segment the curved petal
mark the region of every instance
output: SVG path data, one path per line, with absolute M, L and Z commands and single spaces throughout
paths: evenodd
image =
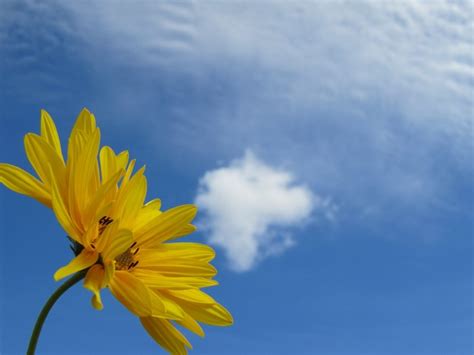
M 61 279 L 77 272 L 85 269 L 94 264 L 99 258 L 99 254 L 93 251 L 90 251 L 84 248 L 78 256 L 71 260 L 71 262 L 65 266 L 62 267 L 56 271 L 53 278 L 57 281 Z
M 83 151 L 81 153 L 78 158 L 76 168 L 74 174 L 74 180 L 76 201 L 79 207 L 79 211 L 83 212 L 87 206 L 92 197 L 95 193 L 99 183 L 97 180 L 99 174 L 94 172 L 98 169 L 97 164 L 97 158 L 100 141 L 100 130 L 96 129 L 86 144 Z
M 51 184 L 51 180 L 54 179 L 59 187 L 62 194 L 64 197 L 66 194 L 65 187 L 66 169 L 64 162 L 58 155 L 54 148 L 45 141 L 42 137 L 32 133 L 29 133 L 25 135 L 24 141 L 25 149 L 28 159 L 42 181 L 48 186 Z
M 119 180 L 123 173 L 122 169 L 115 174 L 106 182 L 102 184 L 93 197 L 89 203 L 84 213 L 84 221 L 87 226 L 91 221 L 95 217 L 97 212 L 102 209 L 102 207 L 110 203 L 117 188 L 117 184 Z
M 94 308 L 98 310 L 102 310 L 103 306 L 100 293 L 100 290 L 104 287 L 105 271 L 103 265 L 97 264 L 91 267 L 88 271 L 84 280 L 84 287 L 94 293 L 93 297 L 92 295 L 91 303 Z
M 129 272 L 116 270 L 114 276 L 110 281 L 109 288 L 113 295 L 131 312 L 136 315 L 141 317 L 146 316 L 152 316 L 152 308 L 148 288 L 136 277 Z
M 196 226 L 192 225 L 193 224 L 189 224 L 183 227 L 183 228 L 172 237 L 167 240 L 173 240 L 190 234 L 196 231 L 197 230 Z
M 156 290 L 150 290 L 150 299 L 152 302 L 152 316 L 156 317 L 177 320 L 184 319 L 184 313 L 180 306 L 172 300 L 168 298 L 163 294 Z
M 142 207 L 145 200 L 147 189 L 147 182 L 145 177 L 143 174 L 144 169 L 142 168 L 134 175 L 125 188 L 120 190 L 119 196 L 114 207 L 113 217 L 121 220 L 120 226 L 123 228 L 132 228 L 136 217 Z
M 46 189 L 42 183 L 30 174 L 22 169 L 12 165 L 3 163 L 0 163 L 0 183 L 2 183 L 8 188 L 18 193 L 32 197 L 45 205 L 51 208 L 51 197 L 50 192 Z
M 183 308 L 183 310 L 196 320 L 203 323 L 216 326 L 228 326 L 233 324 L 233 320 L 232 315 L 228 311 L 228 310 L 221 305 L 217 303 L 208 306 L 204 305 L 198 305 L 190 303 L 182 303 L 177 300 L 178 304 Z
M 161 203 L 161 199 L 155 199 L 150 201 L 142 207 L 137 215 L 133 224 L 133 231 L 139 230 L 158 216 L 163 212 L 160 211 Z
M 160 257 L 159 253 L 155 253 L 156 257 L 144 259 L 144 253 L 141 253 L 140 258 L 140 267 L 155 271 L 162 275 L 173 276 L 205 277 L 207 278 L 215 276 L 218 273 L 214 266 L 204 261 L 184 258 L 165 259 Z
M 108 181 L 116 172 L 118 170 L 117 165 L 116 159 L 116 155 L 112 148 L 108 146 L 105 146 L 101 148 L 99 156 L 100 162 L 101 178 L 102 182 Z
M 113 260 L 118 256 L 127 250 L 133 242 L 132 232 L 128 230 L 124 229 L 119 229 L 112 235 L 110 232 L 110 238 L 106 243 L 102 252 L 102 256 L 104 261 Z
M 47 111 L 41 109 L 41 135 L 46 142 L 50 144 L 50 145 L 56 152 L 59 157 L 64 164 L 64 158 L 62 152 L 61 145 L 58 133 L 55 124 L 53 120 Z
M 117 163 L 117 167 L 121 169 L 125 169 L 127 166 L 129 159 L 129 152 L 126 150 L 118 154 L 116 158 Z
M 197 321 L 193 319 L 190 315 L 184 312 L 184 318 L 180 320 L 176 320 L 176 324 L 177 323 L 182 326 L 203 338 L 205 334 L 202 328 Z
M 157 258 L 162 259 L 171 259 L 186 258 L 208 262 L 214 259 L 215 255 L 215 252 L 212 247 L 200 243 L 184 242 L 182 243 L 164 243 L 152 249 L 147 249 L 141 246 L 140 251 L 140 257 L 144 263 L 153 260 Z
M 187 351 L 186 347 L 193 348 L 189 342 L 168 320 L 151 317 L 142 317 L 140 320 L 143 326 L 152 338 L 165 349 L 172 354 L 181 355 L 186 355 Z
M 83 108 L 79 114 L 76 120 L 75 124 L 73 128 L 72 134 L 77 130 L 81 130 L 87 134 L 91 134 L 96 128 L 96 122 L 95 117 L 87 108 Z
M 78 229 L 77 229 L 75 221 L 71 217 L 67 208 L 64 202 L 60 192 L 56 184 L 53 179 L 52 184 L 52 207 L 58 221 L 69 236 L 78 242 L 82 244 L 82 235 Z
M 161 275 L 157 272 L 152 270 L 141 268 L 140 264 L 135 268 L 133 269 L 132 273 L 141 280 L 142 280 L 144 284 L 151 288 L 164 289 L 179 289 L 200 288 L 214 286 L 219 283 L 215 280 L 211 280 L 207 278 L 199 277 L 188 277 L 184 276 L 172 277 Z
M 181 301 L 194 303 L 211 305 L 217 303 L 211 296 L 197 289 L 188 289 L 184 290 L 166 290 L 166 294 L 170 295 L 174 298 L 180 299 Z
M 136 236 L 137 242 L 145 248 L 151 248 L 157 246 L 177 234 L 187 225 L 193 220 L 197 212 L 197 207 L 193 205 L 183 205 L 167 210 L 154 219 L 140 230 L 136 232 Z

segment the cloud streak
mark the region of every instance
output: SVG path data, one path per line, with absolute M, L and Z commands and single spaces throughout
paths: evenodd
M 188 164 L 176 164 L 198 174 L 219 160 L 231 161 L 249 147 L 271 165 L 283 165 L 308 182 L 312 188 L 336 199 L 350 218 L 378 218 L 383 214 L 392 221 L 401 219 L 394 211 L 407 212 L 415 219 L 420 211 L 441 208 L 464 209 L 452 202 L 459 182 L 472 179 L 472 93 L 474 89 L 471 30 L 473 21 L 472 4 L 467 1 L 406 2 L 350 1 L 324 2 L 199 2 L 85 2 L 59 2 L 41 6 L 33 2 L 25 2 L 30 18 L 41 18 L 41 26 L 25 26 L 31 33 L 42 27 L 37 36 L 22 33 L 6 43 L 21 53 L 21 44 L 31 39 L 61 46 L 61 38 L 66 37 L 68 53 L 78 53 L 74 68 L 91 83 L 91 97 L 102 97 L 99 104 L 109 109 L 103 116 L 139 118 L 146 129 L 136 133 L 150 137 L 159 150 L 172 148 L 177 155 L 189 157 Z M 40 68 L 41 74 L 29 81 L 40 87 L 57 82 L 58 73 L 50 68 Z M 26 55 L 30 58 L 45 55 L 41 45 L 34 45 Z M 7 67 L 30 74 L 25 61 L 19 70 L 15 61 Z M 18 17 L 25 23 L 25 15 L 4 15 L 13 25 Z M 53 17 L 59 7 L 62 15 Z

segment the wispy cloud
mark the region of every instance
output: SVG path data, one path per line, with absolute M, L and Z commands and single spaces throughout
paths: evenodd
M 385 2 L 374 1 L 234 2 L 124 2 L 83 0 L 79 2 L 51 2 L 49 6 L 26 1 L 30 17 L 41 19 L 41 26 L 17 26 L 17 17 L 27 24 L 27 19 L 17 11 L 5 16 L 13 29 L 26 31 L 8 42 L 21 53 L 20 43 L 40 37 L 42 42 L 50 42 L 77 55 L 73 70 L 90 83 L 92 97 L 100 97 L 100 107 L 108 107 L 107 117 L 140 117 L 144 130 L 135 133 L 151 137 L 160 150 L 172 148 L 177 155 L 190 157 L 188 164 L 178 164 L 199 173 L 217 160 L 231 160 L 248 146 L 273 165 L 283 164 L 318 190 L 340 201 L 351 217 L 381 215 L 399 221 L 399 216 L 388 216 L 397 209 L 416 219 L 418 212 L 435 208 L 457 208 L 451 197 L 460 180 L 468 181 L 472 174 L 472 111 L 474 83 L 472 24 L 474 19 L 471 1 L 423 1 Z M 40 68 L 41 75 L 31 81 L 41 88 L 44 82 L 65 85 L 54 68 Z M 31 45 L 25 56 L 32 58 L 45 55 L 41 45 Z M 25 63 L 19 70 L 16 57 L 8 67 L 29 74 Z M 49 7 L 63 10 L 59 18 Z M 43 35 L 28 36 L 30 32 Z
M 225 251 L 229 261 L 229 266 L 236 271 L 249 271 L 257 262 L 270 255 L 281 253 L 296 242 L 289 227 L 296 227 L 304 225 L 313 213 L 318 213 L 317 217 L 334 218 L 335 208 L 328 199 L 322 199 L 307 187 L 296 183 L 291 172 L 271 167 L 260 160 L 251 152 L 247 151 L 241 159 L 234 160 L 227 166 L 208 171 L 201 179 L 198 193 L 196 199 L 196 203 L 204 213 L 204 219 L 201 223 L 210 243 L 222 247 Z

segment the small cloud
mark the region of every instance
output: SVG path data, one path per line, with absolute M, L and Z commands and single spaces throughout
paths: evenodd
M 325 216 L 332 218 L 335 211 L 330 202 L 315 195 L 307 186 L 295 184 L 293 175 L 287 171 L 273 168 L 260 160 L 248 150 L 242 158 L 231 162 L 228 166 L 209 171 L 200 179 L 198 194 L 195 202 L 204 213 L 204 219 L 201 226 L 206 233 L 210 243 L 224 248 L 231 269 L 240 272 L 247 271 L 254 267 L 259 260 L 271 255 L 279 254 L 295 244 L 294 238 L 288 231 L 289 227 L 299 226 L 306 222 L 317 207 L 325 210 Z

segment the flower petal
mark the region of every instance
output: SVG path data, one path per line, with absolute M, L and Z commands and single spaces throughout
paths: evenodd
M 83 150 L 78 158 L 73 181 L 75 187 L 74 191 L 79 209 L 80 213 L 84 212 L 89 202 L 94 195 L 99 184 L 98 180 L 97 165 L 97 158 L 100 141 L 100 130 L 96 129 L 86 144 Z
M 196 226 L 192 225 L 193 224 L 189 224 L 183 227 L 183 228 L 172 237 L 167 240 L 173 240 L 190 234 L 196 231 L 197 230 Z
M 138 171 L 124 188 L 119 192 L 119 196 L 115 204 L 112 216 L 115 219 L 120 219 L 120 226 L 123 228 L 132 228 L 136 217 L 142 207 L 145 200 L 147 188 L 147 182 L 145 176 L 143 176 L 144 169 L 143 168 Z
M 211 277 L 215 276 L 217 274 L 217 270 L 210 264 L 204 261 L 184 258 L 172 258 L 165 259 L 160 257 L 159 253 L 155 253 L 156 257 L 152 258 L 145 258 L 144 253 L 141 253 L 140 258 L 140 267 L 152 270 L 164 275 L 170 276 Z
M 161 199 L 155 199 L 150 201 L 142 207 L 137 215 L 133 224 L 133 231 L 139 230 L 152 220 L 162 213 L 160 210 L 161 204 Z
M 89 203 L 84 213 L 84 221 L 85 225 L 89 225 L 96 216 L 97 212 L 101 210 L 104 206 L 110 203 L 114 197 L 117 189 L 117 184 L 119 180 L 123 173 L 123 169 L 121 169 L 112 176 L 107 182 L 103 183 L 97 191 L 94 196 Z
M 184 313 L 180 306 L 179 306 L 173 301 L 165 297 L 160 293 L 158 291 L 149 289 L 149 294 L 152 307 L 152 316 L 156 317 L 176 320 L 183 319 Z
M 167 259 L 188 258 L 208 262 L 214 259 L 215 255 L 215 252 L 212 247 L 199 243 L 182 242 L 184 243 L 164 243 L 157 246 L 156 248 L 148 249 L 141 247 L 140 250 L 140 255 L 144 262 L 158 258 L 163 259 Z
M 116 270 L 113 278 L 110 280 L 109 287 L 112 293 L 129 311 L 138 316 L 150 316 L 152 313 L 152 308 L 148 289 L 143 282 L 129 272 L 125 271 Z
M 107 181 L 115 174 L 118 169 L 116 159 L 116 155 L 112 148 L 108 146 L 101 147 L 100 154 L 99 153 L 100 158 L 101 178 L 102 182 Z
M 63 196 L 66 196 L 65 185 L 66 187 L 66 168 L 63 161 L 51 145 L 46 142 L 42 137 L 32 133 L 26 134 L 24 139 L 25 149 L 28 159 L 40 178 L 44 182 L 46 187 L 51 186 L 51 180 L 54 178 L 60 189 Z M 52 177 L 51 173 L 54 174 Z
M 55 150 L 57 154 L 64 164 L 64 160 L 61 148 L 61 145 L 58 133 L 54 122 L 49 113 L 44 110 L 41 110 L 41 135 L 46 142 L 49 143 L 51 147 Z
M 187 355 L 187 350 L 185 346 L 192 348 L 192 347 L 188 340 L 172 325 L 170 321 L 163 319 L 151 317 L 142 317 L 140 320 L 143 326 L 152 338 L 165 349 L 172 354 L 181 355 Z
M 104 286 L 105 272 L 104 268 L 101 264 L 96 264 L 91 267 L 88 271 L 85 278 L 84 283 L 84 287 L 94 293 L 94 294 L 91 300 L 92 305 L 95 309 L 99 310 L 103 310 L 103 305 L 101 300 L 100 291 Z
M 175 235 L 194 219 L 197 212 L 196 206 L 192 205 L 183 205 L 168 210 L 164 212 L 150 222 L 141 229 L 135 233 L 137 242 L 145 248 L 149 248 L 160 245 L 162 243 Z
M 112 236 L 112 232 L 107 235 L 110 236 L 104 247 L 102 251 L 102 257 L 104 261 L 114 260 L 117 256 L 121 254 L 127 250 L 133 242 L 133 236 L 131 231 L 126 229 L 118 229 Z
M 221 305 L 217 303 L 210 305 L 195 304 L 191 303 L 183 302 L 177 300 L 177 302 L 183 309 L 187 313 L 193 318 L 198 321 L 207 324 L 217 326 L 228 326 L 233 324 L 233 319 L 231 314 Z
M 149 288 L 166 289 L 179 289 L 200 288 L 214 286 L 219 283 L 215 280 L 211 280 L 207 278 L 199 277 L 185 277 L 187 276 L 172 277 L 161 275 L 156 271 L 143 268 L 142 269 L 139 263 L 136 268 L 133 269 L 132 273 L 146 284 Z
M 200 304 L 206 304 L 211 305 L 217 303 L 212 297 L 198 289 L 188 289 L 184 290 L 169 290 L 163 291 L 170 295 L 174 298 L 177 298 L 183 301 L 188 302 Z
M 81 253 L 76 257 L 72 259 L 70 263 L 63 267 L 62 267 L 55 272 L 54 276 L 55 282 L 61 279 L 84 269 L 94 264 L 99 258 L 99 254 L 93 251 L 88 250 L 84 248 Z
M 202 328 L 197 321 L 193 319 L 190 315 L 184 312 L 184 316 L 183 319 L 177 320 L 175 322 L 182 326 L 196 334 L 202 337 L 204 337 L 205 334 Z
M 3 163 L 0 163 L 0 183 L 2 183 L 8 188 L 18 193 L 32 197 L 48 207 L 51 207 L 51 196 L 42 183 L 30 174 L 22 169 L 12 165 Z
M 116 156 L 117 168 L 126 170 L 124 169 L 128 166 L 127 165 L 129 158 L 129 152 L 125 150 L 126 151 L 123 151 Z
M 54 180 L 53 179 L 51 189 L 52 187 L 52 207 L 58 221 L 63 228 L 69 236 L 78 242 L 83 244 L 82 235 L 74 222 L 71 217 L 67 209 L 60 192 Z
M 96 128 L 96 122 L 95 117 L 87 108 L 83 108 L 77 118 L 75 124 L 73 128 L 73 132 L 77 130 L 81 130 L 87 134 L 91 134 Z

